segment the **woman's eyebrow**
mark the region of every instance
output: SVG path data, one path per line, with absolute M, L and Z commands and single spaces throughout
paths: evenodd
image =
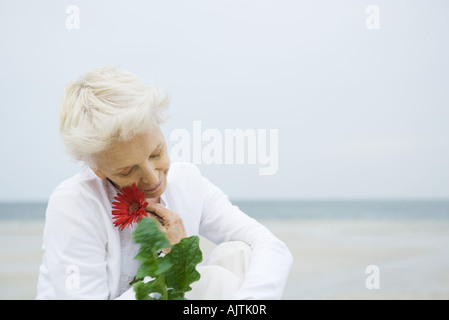
M 160 143 L 160 144 L 156 146 L 156 147 L 151 153 L 151 154 L 158 150 L 162 145 L 162 143 Z

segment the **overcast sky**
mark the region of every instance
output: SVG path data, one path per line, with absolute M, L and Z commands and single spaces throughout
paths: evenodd
M 449 3 L 445 1 L 316 1 L 256 0 L 80 1 L 24 1 L 0 0 L 0 151 L 0 200 L 46 200 L 57 185 L 78 171 L 81 165 L 65 155 L 58 131 L 57 114 L 64 84 L 96 67 L 112 64 L 136 73 L 148 83 L 167 90 L 171 94 L 170 118 L 162 127 L 170 149 L 185 147 L 189 145 L 179 137 L 189 138 L 191 162 L 196 160 L 203 174 L 225 191 L 231 198 L 276 199 L 449 198 Z M 256 140 L 246 145 L 252 160 L 245 153 L 241 165 L 235 159 L 226 164 L 226 133 L 236 133 L 239 128 Z M 211 161 L 211 148 L 222 153 L 222 164 Z

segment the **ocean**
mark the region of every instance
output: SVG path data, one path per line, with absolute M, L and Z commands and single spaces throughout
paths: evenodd
M 449 200 L 330 200 L 326 201 L 320 200 L 301 200 L 273 201 L 265 200 L 261 201 L 249 200 L 234 200 L 233 203 L 250 216 L 259 219 L 279 220 L 300 219 L 364 219 L 377 220 L 400 219 L 430 219 L 434 220 L 449 219 Z M 0 220 L 41 220 L 45 219 L 46 202 L 24 202 L 20 203 L 8 202 L 0 203 Z

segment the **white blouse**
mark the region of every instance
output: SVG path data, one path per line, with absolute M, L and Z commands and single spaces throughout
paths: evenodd
M 138 267 L 138 263 L 134 258 L 139 248 L 131 241 L 132 228 L 126 228 L 121 232 L 112 224 L 112 201 L 118 190 L 107 180 L 99 178 L 86 166 L 76 175 L 60 184 L 51 195 L 48 203 L 43 240 L 44 255 L 39 275 L 37 299 L 116 299 L 127 289 Z M 292 264 L 292 256 L 285 244 L 278 239 L 265 227 L 233 205 L 222 191 L 202 176 L 197 167 L 189 163 L 172 163 L 167 178 L 167 187 L 161 198 L 163 204 L 182 218 L 187 236 L 200 235 L 217 244 L 227 241 L 240 240 L 250 245 L 252 249 L 250 266 L 244 280 L 234 299 L 280 299 Z

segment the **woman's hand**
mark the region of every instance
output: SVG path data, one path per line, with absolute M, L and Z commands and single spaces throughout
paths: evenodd
M 176 244 L 183 238 L 187 237 L 183 222 L 179 216 L 179 215 L 171 211 L 158 203 L 152 203 L 148 201 L 149 203 L 146 208 L 152 218 L 160 222 L 161 225 L 160 230 L 166 233 L 168 241 L 172 245 Z

